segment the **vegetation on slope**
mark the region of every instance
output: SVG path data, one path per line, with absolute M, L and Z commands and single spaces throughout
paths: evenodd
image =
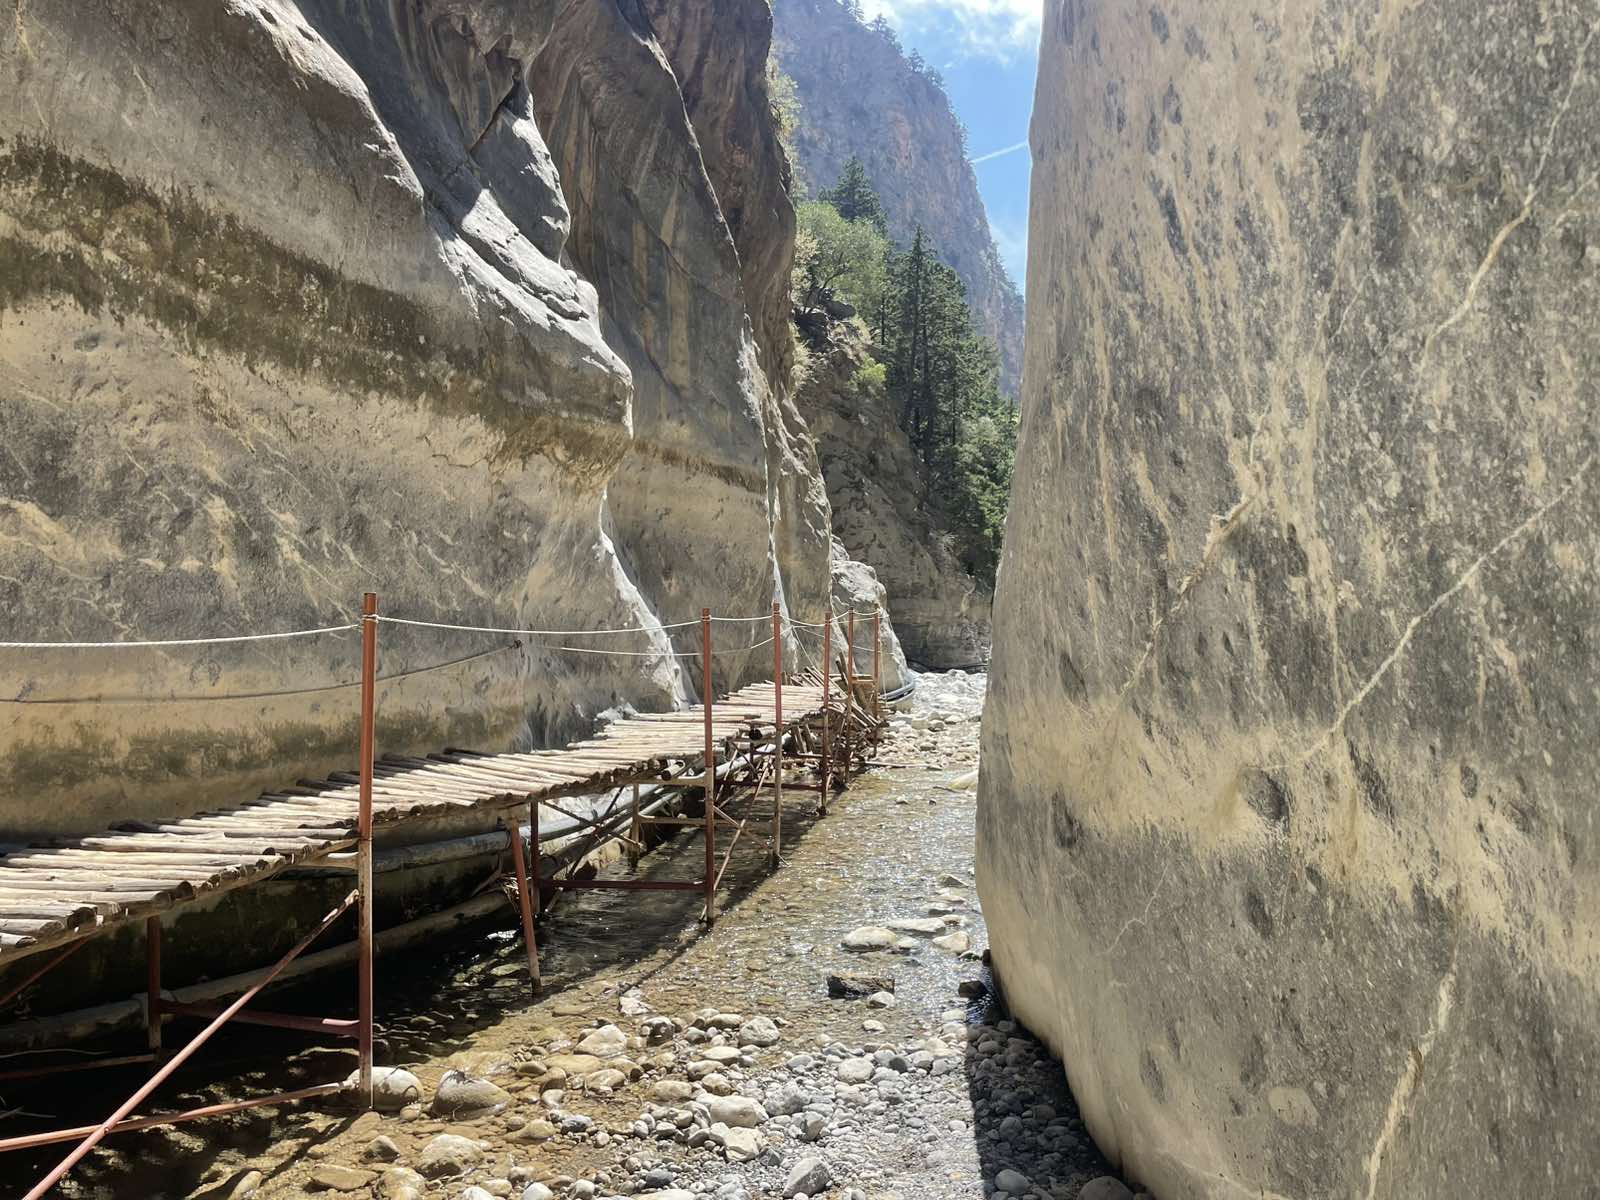
M 961 278 L 937 258 L 924 231 L 918 226 L 909 248 L 897 248 L 887 236 L 883 206 L 859 159 L 850 159 L 836 187 L 800 206 L 792 296 L 800 313 L 860 319 L 871 337 L 873 361 L 858 371 L 853 384 L 863 396 L 886 397 L 917 457 L 921 477 L 957 538 L 966 570 L 989 587 L 993 585 L 1012 473 L 1017 429 L 1016 410 L 998 387 L 998 355 L 992 340 L 977 332 Z

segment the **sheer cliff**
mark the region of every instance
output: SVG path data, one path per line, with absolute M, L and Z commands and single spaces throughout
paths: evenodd
M 1592 1193 L 1600 1164 L 1594 1081 L 1600 1074 L 1600 841 L 1594 684 L 1600 672 L 1600 429 L 1594 379 L 1600 356 L 1600 46 L 1594 5 L 1470 0 L 1115 4 L 1102 0 L 1047 2 L 1036 105 L 1022 434 L 998 593 L 979 800 L 979 880 L 995 968 L 1019 1017 L 1056 1046 L 1099 1145 L 1162 1200 L 1220 1197 L 1478 1198 Z
M 1002 383 L 1009 395 L 1016 392 L 1022 365 L 1023 303 L 998 256 L 958 122 L 941 89 L 911 65 L 896 45 L 849 14 L 837 0 L 774 0 L 774 53 L 782 70 L 794 81 L 800 110 L 793 138 L 798 170 L 813 193 L 833 186 L 850 157 L 859 157 L 883 201 L 893 239 L 908 246 L 918 224 L 926 229 L 940 258 L 960 275 L 980 328 L 994 339 L 1000 351 Z
M 814 452 L 788 394 L 787 286 L 794 220 L 764 90 L 770 14 L 763 0 L 681 7 L 652 0 L 229 0 L 28 0 L 0 26 L 0 578 L 8 635 L 44 639 L 170 638 L 345 624 L 369 587 L 387 613 L 460 624 L 535 628 L 651 627 L 627 641 L 628 659 L 572 654 L 543 639 L 384 626 L 381 743 L 390 750 L 543 744 L 583 731 L 614 702 L 666 705 L 696 693 L 661 625 L 696 619 L 701 606 L 752 614 L 780 598 L 798 618 L 817 619 L 834 585 L 827 502 Z M 6 736 L 0 746 L 0 833 L 62 831 L 199 809 L 285 777 L 348 765 L 354 753 L 355 637 L 347 632 L 299 641 L 127 651 L 3 652 Z M 719 659 L 720 686 L 769 671 L 765 652 Z

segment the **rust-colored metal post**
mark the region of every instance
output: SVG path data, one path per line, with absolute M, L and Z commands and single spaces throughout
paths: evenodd
M 711 613 L 709 608 L 703 608 L 701 619 L 702 640 L 704 745 L 705 843 L 705 921 L 709 926 L 715 919 L 715 897 L 717 874 L 715 862 L 716 820 L 715 787 L 716 782 L 713 722 L 713 686 L 711 628 Z
M 631 786 L 632 812 L 630 822 L 628 857 L 632 868 L 637 869 L 642 849 L 643 827 L 640 810 L 641 802 L 639 785 L 636 780 Z
M 534 992 L 540 991 L 542 986 L 539 957 L 535 935 L 532 909 L 519 820 L 514 814 L 506 823 L 510 840 L 531 982 Z
M 830 703 L 832 662 L 831 657 L 832 643 L 833 615 L 830 607 L 823 628 L 823 668 L 822 691 L 823 723 L 821 757 L 822 764 L 819 799 L 819 815 L 826 815 L 832 765 L 832 725 Z
M 772 606 L 773 645 L 774 649 L 775 725 L 774 750 L 774 816 L 771 857 L 774 867 L 780 861 L 782 846 L 782 791 L 784 726 L 783 713 L 783 662 L 782 621 L 779 603 L 775 601 Z
M 539 824 L 538 800 L 530 800 L 529 807 L 530 833 L 530 869 L 533 910 L 536 917 L 542 914 L 542 845 Z
M 93 1129 L 71 1153 L 26 1194 L 25 1200 L 40 1200 L 125 1118 L 175 1072 L 229 1020 L 275 979 L 299 954 L 349 908 L 356 896 L 353 892 L 292 948 L 260 979 L 224 1010 L 199 1034 L 179 1050 L 109 1117 Z
M 843 733 L 845 777 L 847 786 L 852 768 L 854 739 L 852 735 L 851 717 L 855 704 L 855 677 L 856 673 L 854 656 L 856 639 L 855 611 L 852 605 L 847 618 L 847 643 L 845 661 L 845 716 Z
M 358 1037 L 359 1069 L 357 1101 L 365 1112 L 373 1107 L 374 976 L 372 801 L 374 778 L 378 595 L 369 591 L 363 596 L 358 852 Z
M 146 1006 L 147 1046 L 152 1053 L 159 1054 L 162 1044 L 161 975 L 162 930 L 159 916 L 151 915 L 146 921 L 147 983 Z
M 882 717 L 881 690 L 881 609 L 875 604 L 872 621 L 873 641 L 872 672 L 874 691 L 874 718 L 880 721 Z

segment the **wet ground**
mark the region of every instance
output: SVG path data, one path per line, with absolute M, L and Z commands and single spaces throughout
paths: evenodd
M 533 997 L 513 910 L 451 941 L 379 961 L 380 1062 L 412 1072 L 422 1101 L 400 1112 L 353 1117 L 326 1103 L 250 1113 L 115 1138 L 74 1173 L 62 1196 L 147 1198 L 335 1195 L 463 1198 L 573 1196 L 652 1195 L 733 1199 L 783 1195 L 807 1160 L 820 1161 L 799 1194 L 869 1200 L 939 1200 L 1000 1195 L 1070 1198 L 1107 1171 L 1079 1123 L 1060 1068 L 985 994 L 984 927 L 972 879 L 974 792 L 961 784 L 975 763 L 980 680 L 959 685 L 941 706 L 939 688 L 925 687 L 915 729 L 903 721 L 877 757 L 932 765 L 871 771 L 816 818 L 814 794 L 790 795 L 781 869 L 769 872 L 766 831 L 745 833 L 719 898 L 719 920 L 706 931 L 695 893 L 582 893 L 565 895 L 540 926 L 545 992 Z M 203 1103 L 339 1078 L 354 1064 L 347 1049 L 306 1049 L 304 1036 L 241 1028 L 214 1041 L 162 1096 L 164 1104 Z M 30 1098 L 62 1121 L 98 1119 L 139 1081 L 99 1074 Z M 644 857 L 643 874 L 695 878 L 703 851 L 697 837 L 681 836 Z M 827 976 L 846 970 L 893 978 L 892 999 L 830 999 Z M 274 1008 L 342 1008 L 346 981 L 333 979 L 274 998 Z M 19 1194 L 60 1152 L 0 1160 L 0 1195 Z M 852 954 L 840 942 L 852 930 L 921 918 L 925 929 L 892 931 L 891 948 Z M 446 1116 L 433 1111 L 441 1084 L 472 1103 Z M 1130 1195 L 1108 1180 L 1086 1192 L 1104 1200 Z M 439 1171 L 440 1146 L 464 1158 Z M 598 1049 L 601 1062 L 571 1056 Z

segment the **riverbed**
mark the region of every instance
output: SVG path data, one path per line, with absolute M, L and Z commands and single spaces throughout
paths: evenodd
M 640 1195 L 727 1200 L 794 1194 L 867 1200 L 1037 1197 L 1127 1200 L 1079 1122 L 1060 1066 L 998 1007 L 982 957 L 986 934 L 973 880 L 974 772 L 983 678 L 926 676 L 914 706 L 876 753 L 883 766 L 855 780 L 819 818 L 814 793 L 790 795 L 779 868 L 771 871 L 765 831 L 747 833 L 729 869 L 714 926 L 703 927 L 695 893 L 568 893 L 540 924 L 544 990 L 534 995 L 513 909 L 444 943 L 379 961 L 380 1063 L 406 1071 L 388 1082 L 418 1088 L 401 1110 L 355 1116 L 327 1106 L 268 1110 L 112 1139 L 62 1189 L 68 1196 L 230 1200 L 348 1194 L 393 1199 Z M 230 1029 L 178 1082 L 186 1102 L 217 1102 L 263 1087 L 305 1086 L 349 1070 L 349 1051 L 305 1048 L 303 1037 Z M 698 839 L 684 834 L 644 856 L 638 874 L 692 879 L 703 853 Z M 275 1007 L 329 1008 L 342 979 L 278 997 Z M 830 997 L 830 975 L 851 984 L 869 976 L 857 998 Z M 850 951 L 846 939 L 883 947 Z M 108 1109 L 116 1086 L 99 1093 Z

